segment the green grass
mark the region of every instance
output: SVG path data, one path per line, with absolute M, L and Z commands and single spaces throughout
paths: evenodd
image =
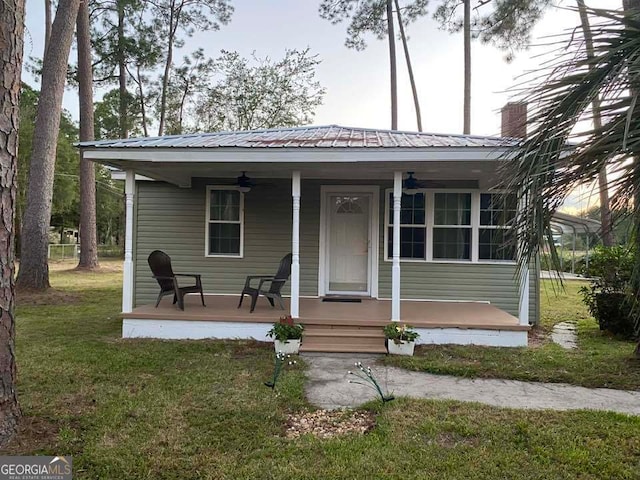
M 581 287 L 588 285 L 587 281 L 566 281 L 563 286 L 558 285 L 557 282 L 549 280 L 542 280 L 541 285 L 541 309 L 540 328 L 546 332 L 550 332 L 555 324 L 565 321 L 575 321 L 586 320 L 597 326 L 595 321 L 590 315 L 586 307 L 582 301 L 582 297 L 579 291 Z
M 635 343 L 617 339 L 600 331 L 596 322 L 589 314 L 577 290 L 586 283 L 572 281 L 566 282 L 566 290 L 561 292 L 548 281 L 542 281 L 541 325 L 531 334 L 532 346 L 525 348 L 499 348 L 472 346 L 418 346 L 415 357 L 387 357 L 384 363 L 414 370 L 468 377 L 499 378 L 548 382 L 562 382 L 589 387 L 603 387 L 640 390 L 640 361 L 634 358 Z M 577 321 L 578 350 L 566 350 L 548 340 L 548 335 L 555 324 L 564 321 Z
M 57 292 L 46 297 L 55 305 L 38 305 L 39 299 L 25 298 L 18 310 L 17 345 L 20 402 L 25 417 L 18 438 L 2 454 L 73 454 L 75 479 L 340 479 L 344 478 L 493 479 L 637 478 L 640 461 L 640 418 L 610 413 L 514 411 L 463 403 L 399 399 L 383 407 L 373 403 L 367 406 L 378 414 L 378 425 L 370 434 L 322 440 L 309 436 L 290 441 L 282 436 L 287 413 L 311 408 L 303 398 L 304 373 L 302 364 L 284 372 L 276 394 L 262 385 L 271 373 L 272 347 L 253 342 L 185 341 L 133 341 L 120 339 L 120 283 L 117 272 L 94 274 L 54 271 L 52 281 Z

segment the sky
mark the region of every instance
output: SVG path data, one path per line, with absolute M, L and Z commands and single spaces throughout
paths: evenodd
M 221 50 L 234 50 L 247 57 L 254 52 L 259 57 L 281 58 L 287 48 L 303 49 L 307 47 L 323 61 L 317 69 L 317 78 L 327 90 L 323 105 L 317 109 L 314 125 L 336 124 L 355 127 L 390 128 L 390 107 L 388 50 L 387 43 L 369 36 L 367 49 L 363 51 L 349 50 L 344 45 L 347 23 L 334 25 L 318 16 L 319 0 L 234 0 L 235 11 L 229 24 L 214 32 L 198 32 L 186 42 L 177 59 L 201 46 L 210 57 L 218 57 Z M 420 100 L 424 132 L 462 134 L 463 108 L 463 34 L 453 34 L 440 30 L 437 23 L 428 16 L 408 26 L 409 45 Z M 578 13 L 552 7 L 533 32 L 533 47 L 517 54 L 511 63 L 504 62 L 505 53 L 476 41 L 472 43 L 472 134 L 496 135 L 500 133 L 500 109 L 513 95 L 513 88 L 519 76 L 538 67 L 548 36 L 579 25 Z M 402 130 L 416 130 L 415 113 L 401 45 L 398 43 L 398 127 Z M 43 48 L 44 14 L 42 0 L 27 0 L 25 56 L 41 57 Z M 77 91 L 68 88 L 65 94 L 63 106 L 77 119 Z M 587 0 L 590 7 L 619 8 L 622 0 Z M 37 88 L 34 78 L 26 71 L 23 80 Z M 558 0 L 555 5 L 568 6 L 576 5 L 572 0 Z M 71 52 L 71 62 L 75 62 L 75 51 Z

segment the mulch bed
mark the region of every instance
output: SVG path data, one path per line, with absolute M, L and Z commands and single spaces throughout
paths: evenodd
M 308 433 L 319 438 L 328 438 L 350 434 L 364 434 L 372 430 L 376 424 L 376 418 L 374 413 L 365 411 L 335 410 L 318 410 L 311 412 L 307 412 L 289 415 L 285 425 L 285 438 L 297 438 Z
M 550 342 L 550 332 L 547 332 L 540 328 L 534 327 L 528 332 L 528 347 L 535 348 L 543 346 Z

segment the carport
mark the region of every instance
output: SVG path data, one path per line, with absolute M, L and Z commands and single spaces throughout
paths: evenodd
M 589 267 L 590 241 L 590 235 L 599 234 L 601 225 L 599 221 L 591 219 L 578 217 L 564 213 L 556 212 L 553 216 L 551 222 L 551 227 L 553 232 L 561 237 L 561 256 L 560 254 L 561 269 L 563 269 L 563 260 L 564 244 L 563 239 L 564 235 L 571 235 L 572 252 L 571 269 L 571 273 L 575 275 L 576 249 L 576 240 L 579 235 L 584 235 L 586 248 L 585 262 L 587 271 Z

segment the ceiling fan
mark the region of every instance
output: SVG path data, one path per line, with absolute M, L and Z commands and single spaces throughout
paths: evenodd
M 242 193 L 247 193 L 251 191 L 251 189 L 257 186 L 272 185 L 268 183 L 255 183 L 250 177 L 246 175 L 247 171 L 242 171 L 242 174 L 240 176 L 236 177 L 236 181 L 232 183 L 228 184 L 235 187 Z
M 236 178 L 236 182 L 235 184 L 240 192 L 244 193 L 248 193 L 256 184 L 246 175 L 246 171 L 243 171 L 241 175 Z
M 411 195 L 416 194 L 418 189 L 426 188 L 426 184 L 420 181 L 414 177 L 414 172 L 407 172 L 408 176 L 403 182 L 403 193 Z

